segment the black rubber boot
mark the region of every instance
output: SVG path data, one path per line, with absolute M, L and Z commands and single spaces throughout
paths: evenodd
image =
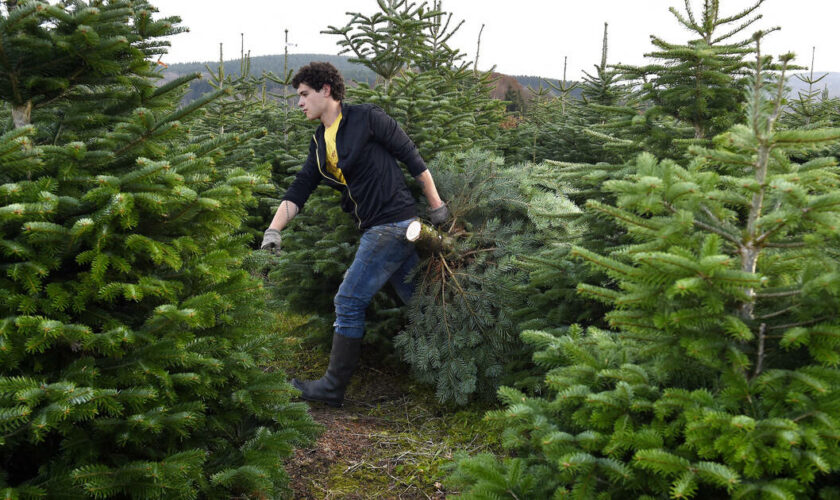
M 334 407 L 341 407 L 343 403 L 345 390 L 357 366 L 360 355 L 361 339 L 349 338 L 336 333 L 333 337 L 329 366 L 324 376 L 317 380 L 310 381 L 292 380 L 292 385 L 302 392 L 301 396 L 304 400 L 322 402 Z

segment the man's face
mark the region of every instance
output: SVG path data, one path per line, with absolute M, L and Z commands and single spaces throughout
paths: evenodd
M 326 83 L 320 91 L 316 91 L 305 83 L 299 83 L 297 91 L 299 98 L 298 106 L 302 109 L 308 120 L 314 120 L 319 119 L 327 108 L 328 101 L 332 99 L 330 96 L 330 86 Z

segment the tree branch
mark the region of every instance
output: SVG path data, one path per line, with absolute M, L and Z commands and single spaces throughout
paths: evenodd
M 744 247 L 741 240 L 721 229 L 695 219 L 693 224 L 702 229 L 712 232 L 721 236 L 725 239 L 735 244 L 739 249 Z M 664 205 L 671 213 L 676 214 L 677 210 L 669 203 L 665 202 Z
M 788 307 L 778 311 L 754 318 L 757 320 L 764 320 L 779 316 L 791 311 L 795 309 L 797 305 L 792 305 Z
M 793 290 L 781 292 L 773 292 L 757 293 L 755 298 L 763 298 L 784 297 L 798 295 L 802 293 L 802 289 Z
M 802 248 L 807 245 L 803 242 L 797 242 L 795 243 L 769 243 L 763 246 L 765 248 Z
M 802 322 L 779 325 L 767 328 L 768 331 L 775 330 L 784 329 L 802 326 L 812 325 L 820 322 L 834 317 L 834 315 L 828 315 L 822 317 L 807 321 Z

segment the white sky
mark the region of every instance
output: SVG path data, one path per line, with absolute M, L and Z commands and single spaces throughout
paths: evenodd
M 479 31 L 484 23 L 478 69 L 486 70 L 493 64 L 500 73 L 562 78 L 564 56 L 568 56 L 568 79 L 580 79 L 582 70 L 590 71 L 599 60 L 604 21 L 609 23 L 610 41 L 608 62 L 637 64 L 644 61 L 643 54 L 653 49 L 648 37 L 653 33 L 669 42 L 685 42 L 690 33 L 679 25 L 667 8 L 673 6 L 683 11 L 684 0 L 516 0 L 512 2 L 485 0 L 443 0 L 443 10 L 453 13 L 453 21 L 466 21 L 453 39 L 453 45 L 466 53 L 469 60 L 474 60 Z M 377 0 L 157 0 L 160 15 L 178 15 L 191 32 L 172 37 L 172 48 L 163 62 L 218 61 L 219 42 L 224 43 L 225 59 L 239 58 L 241 32 L 245 34 L 245 47 L 253 56 L 283 53 L 285 29 L 289 29 L 290 53 L 338 54 L 338 37 L 319 33 L 330 25 L 342 27 L 349 21 L 348 11 L 369 15 L 378 11 Z M 799 65 L 810 66 L 811 46 L 817 47 L 815 69 L 819 71 L 840 71 L 840 51 L 835 29 L 840 15 L 840 0 L 767 0 L 758 10 L 764 17 L 744 33 L 751 35 L 756 29 L 781 26 L 782 30 L 771 35 L 764 43 L 764 52 L 777 55 L 789 51 L 796 52 Z M 721 16 L 729 16 L 751 5 L 754 0 L 721 0 Z M 691 0 L 698 15 L 703 0 Z

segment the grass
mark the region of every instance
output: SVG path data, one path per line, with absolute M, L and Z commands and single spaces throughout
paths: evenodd
M 499 451 L 499 428 L 483 418 L 490 406 L 479 404 L 462 407 L 439 404 L 432 388 L 412 381 L 405 366 L 382 366 L 380 360 L 365 356 L 363 351 L 362 361 L 348 389 L 344 408 L 336 409 L 315 403 L 310 404 L 310 412 L 315 420 L 325 426 L 325 431 L 312 448 L 298 450 L 287 463 L 294 499 L 365 499 L 374 498 L 413 499 L 446 498 L 454 493 L 446 484 L 454 455 L 458 452 L 474 453 Z M 328 360 L 328 353 L 323 349 L 306 344 L 288 333 L 304 322 L 304 318 L 283 316 L 278 318 L 290 354 L 278 367 L 293 376 L 316 379 L 324 373 Z

